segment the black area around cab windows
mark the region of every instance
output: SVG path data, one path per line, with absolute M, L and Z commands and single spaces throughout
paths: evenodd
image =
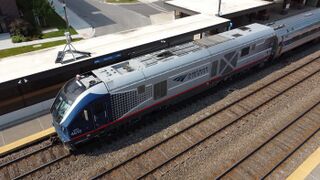
M 248 55 L 250 51 L 250 46 L 246 47 L 241 50 L 241 57 Z
M 105 111 L 105 107 L 103 102 L 96 102 L 96 104 L 95 102 L 93 106 L 95 114 L 99 114 Z
M 154 85 L 154 100 L 160 99 L 161 98 L 167 95 L 167 82 L 166 80 L 161 82 L 160 82 Z

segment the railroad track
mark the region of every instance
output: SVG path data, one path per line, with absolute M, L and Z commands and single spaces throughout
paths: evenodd
M 160 170 L 165 166 L 169 164 L 175 160 L 209 139 L 224 131 L 228 128 L 238 124 L 245 117 L 253 113 L 257 110 L 283 94 L 307 80 L 311 77 L 319 73 L 320 67 L 319 57 L 314 57 L 302 65 L 292 71 L 288 72 L 283 75 L 227 105 L 224 107 L 210 114 L 206 114 L 196 122 L 182 129 L 176 133 L 148 147 L 124 161 L 120 162 L 108 169 L 99 170 L 99 173 L 91 179 L 105 178 L 110 179 L 114 178 L 121 179 L 139 179 L 148 177 L 153 175 L 157 177 L 161 176 L 166 173 Z
M 37 148 L 34 150 L 22 155 L 16 155 L 19 156 L 12 159 L 11 158 L 6 160 L 3 160 L 4 162 L 0 164 L 0 169 L 5 168 L 3 167 L 7 167 L 11 164 L 15 163 L 19 161 L 27 158 L 31 156 L 41 152 L 49 148 L 54 146 L 54 144 L 52 143 L 50 143 L 43 146 L 44 147 Z
M 311 107 L 307 109 L 303 112 L 297 116 L 286 125 L 278 131 L 274 133 L 271 137 L 267 139 L 256 148 L 241 158 L 236 162 L 223 171 L 216 179 L 237 179 L 240 177 L 243 179 L 264 179 L 268 177 L 275 170 L 281 166 L 291 155 L 297 151 L 310 139 L 317 133 L 320 131 L 320 100 Z
M 207 114 L 196 122 L 174 134 L 149 147 L 147 147 L 139 153 L 124 161 L 118 163 L 111 168 L 100 170 L 99 174 L 91 179 L 105 178 L 107 176 L 128 179 L 137 179 L 146 177 L 156 173 L 164 174 L 158 170 L 205 141 L 221 132 L 240 121 L 244 117 L 253 112 L 292 88 L 319 72 L 320 63 L 318 58 L 308 59 L 306 63 L 255 90 L 211 114 Z M 55 164 L 65 160 L 64 162 L 68 161 L 73 155 L 66 151 L 59 145 L 54 146 L 42 148 L 43 149 L 12 161 L 0 166 L 0 179 L 20 179 L 22 178 L 46 175 L 48 170 Z M 211 120 L 214 119 L 217 121 L 221 119 L 224 121 L 217 124 Z
M 21 179 L 36 173 L 58 162 L 71 156 L 72 154 L 63 147 L 61 144 L 50 143 L 42 147 L 20 156 L 16 158 L 5 162 L 0 165 L 0 179 Z M 39 175 L 44 175 L 47 173 L 43 173 Z

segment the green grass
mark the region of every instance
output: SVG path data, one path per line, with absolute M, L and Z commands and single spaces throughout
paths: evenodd
M 133 3 L 138 1 L 136 0 L 105 0 L 106 2 L 111 3 Z
M 66 23 L 53 9 L 53 13 L 48 17 L 46 19 L 47 26 L 45 27 L 34 27 L 41 30 L 46 29 L 57 28 L 58 30 L 57 32 L 53 32 L 42 34 L 41 35 L 41 31 L 38 32 L 27 38 L 32 40 L 37 39 L 42 39 L 55 37 L 64 36 L 64 32 L 66 31 Z M 32 11 L 32 7 L 33 1 L 20 0 L 16 0 L 17 4 L 19 8 L 23 13 L 24 15 L 22 18 L 26 20 L 34 26 L 36 26 L 35 24 L 34 15 Z M 70 33 L 73 34 L 77 34 L 77 32 L 72 28 L 70 28 Z
M 48 19 L 47 21 L 49 29 L 50 28 L 56 28 L 59 30 L 55 32 L 52 32 L 46 33 L 41 36 L 42 39 L 55 37 L 64 36 L 64 34 L 66 31 L 66 23 L 59 15 L 54 12 Z M 77 34 L 77 32 L 71 27 L 69 30 L 72 35 Z
M 34 51 L 51 47 L 61 45 L 66 43 L 66 41 L 64 40 L 60 40 L 58 41 L 50 42 L 38 44 L 27 46 L 20 47 L 7 49 L 3 50 L 0 50 L 0 58 L 8 57 L 11 56 L 20 54 L 29 52 Z M 73 42 L 81 40 L 81 38 L 76 38 L 78 39 L 73 39 Z M 39 47 L 33 47 L 36 45 L 42 45 Z

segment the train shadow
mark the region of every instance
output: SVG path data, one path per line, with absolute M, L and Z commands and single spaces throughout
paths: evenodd
M 84 144 L 78 147 L 76 155 L 97 156 L 102 154 L 113 153 L 143 141 L 175 124 L 177 124 L 193 114 L 202 110 L 214 104 L 223 99 L 235 90 L 240 90 L 260 80 L 276 71 L 281 69 L 292 63 L 297 61 L 302 58 L 319 50 L 320 50 L 320 43 L 312 42 L 304 45 L 288 53 L 273 61 L 268 62 L 261 68 L 255 67 L 228 80 L 223 82 L 208 90 L 196 95 L 191 98 L 182 101 L 164 110 L 159 110 L 144 118 L 137 123 L 109 136 L 102 137 L 93 141 Z

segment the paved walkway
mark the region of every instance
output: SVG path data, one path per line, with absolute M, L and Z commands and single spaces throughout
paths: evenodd
M 43 43 L 56 41 L 60 40 L 64 40 L 65 38 L 65 36 L 51 38 L 36 40 L 26 42 L 16 43 L 12 43 L 9 33 L 3 33 L 1 34 L 0 35 L 0 50 L 25 46 L 34 45 Z M 80 35 L 72 35 L 72 38 L 82 38 L 82 36 Z
M 169 11 L 162 7 L 156 4 L 155 2 L 158 2 L 158 0 L 139 0 L 140 2 L 145 4 L 151 7 L 152 8 L 153 8 L 161 12 L 165 12 L 163 13 L 169 12 Z

